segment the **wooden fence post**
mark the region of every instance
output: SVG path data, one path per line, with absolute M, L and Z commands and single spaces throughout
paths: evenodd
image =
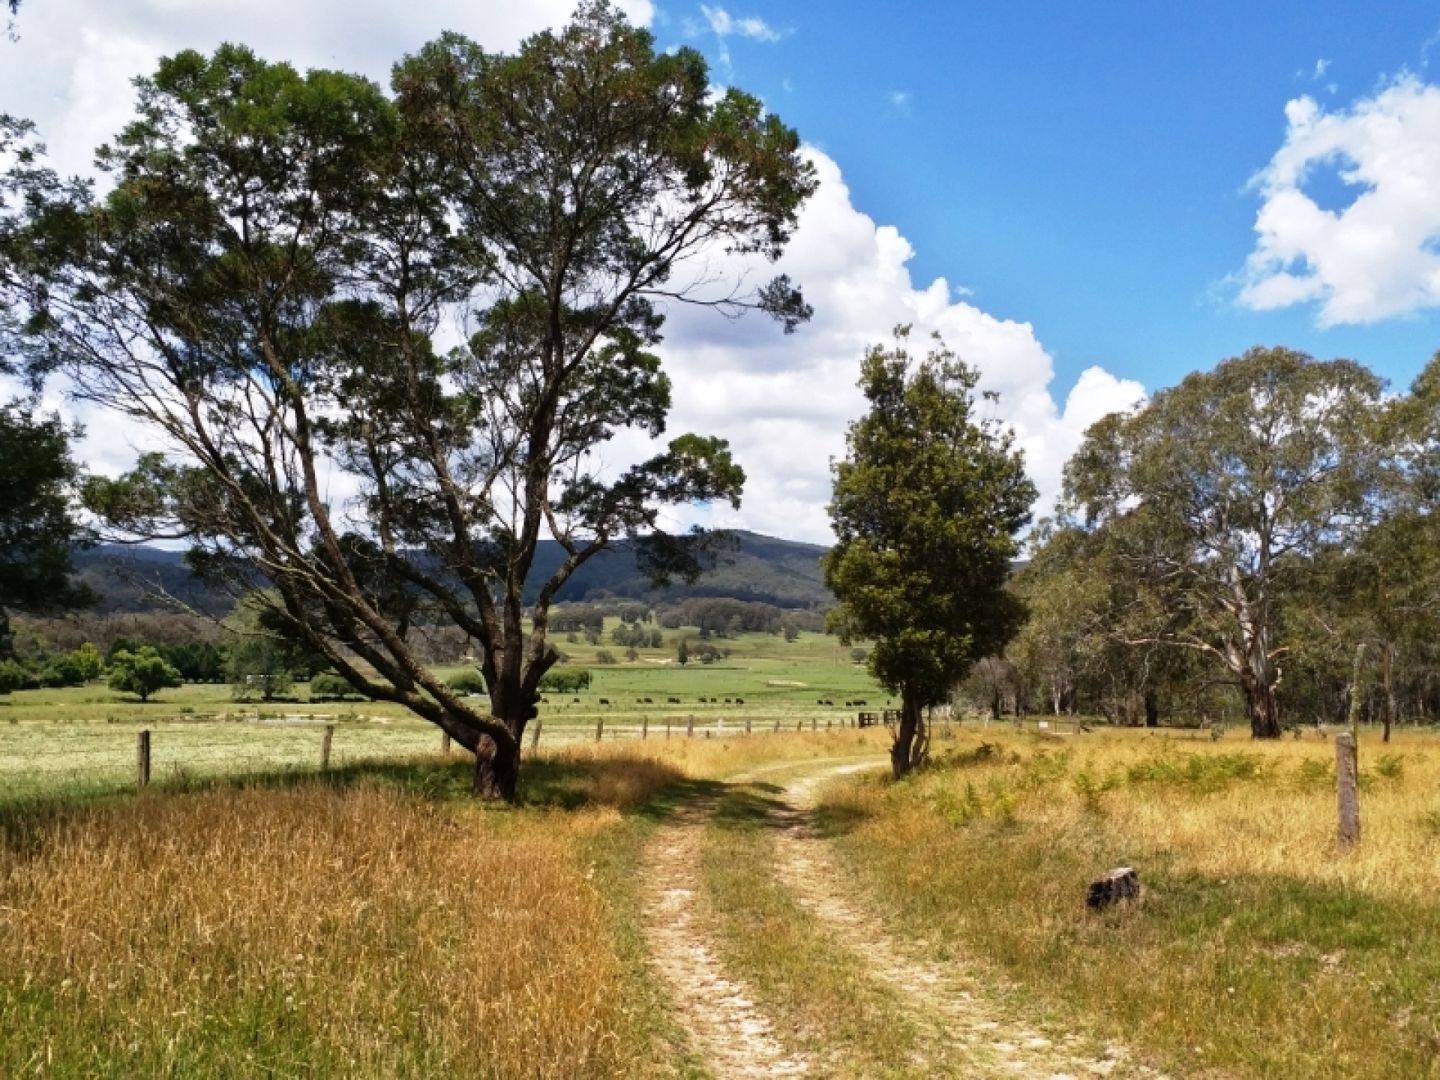
M 776 718 L 774 725 L 774 732 L 779 734 L 781 722 L 779 718 Z
M 447 757 L 450 755 L 451 747 L 451 738 L 448 733 L 442 731 L 441 738 L 441 754 Z
M 533 731 L 531 745 L 532 752 L 538 749 L 541 736 L 542 724 L 542 720 L 537 716 Z
M 642 717 L 642 740 L 648 739 L 648 715 Z
M 818 731 L 818 718 L 811 716 L 811 728 L 812 732 Z
M 137 740 L 137 779 L 138 787 L 143 788 L 149 785 L 151 773 L 151 733 L 149 729 L 138 731 Z
M 1353 846 L 1360 840 L 1360 825 L 1358 795 L 1358 758 L 1356 741 L 1351 733 L 1342 733 L 1336 737 L 1336 762 L 1338 811 L 1337 840 L 1341 849 Z
M 832 730 L 833 723 L 833 719 L 827 716 L 827 725 L 826 730 L 828 731 Z
M 751 719 L 748 715 L 745 719 L 745 731 L 746 735 L 750 735 L 752 732 L 752 723 Z
M 694 715 L 692 714 L 688 716 L 687 723 L 687 737 L 693 737 L 694 731 Z
M 665 736 L 668 741 L 671 737 L 672 719 L 667 715 L 665 729 L 666 732 Z
M 803 732 L 803 718 L 797 721 L 797 733 Z
M 321 758 L 320 766 L 322 771 L 329 769 L 332 745 L 335 725 L 326 723 L 322 737 Z
M 595 739 L 595 741 L 600 742 L 603 736 L 603 727 L 604 723 L 603 716 L 597 720 Z

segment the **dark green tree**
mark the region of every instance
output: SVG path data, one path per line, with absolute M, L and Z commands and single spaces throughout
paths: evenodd
M 70 580 L 72 553 L 85 534 L 72 513 L 79 472 L 68 451 L 72 433 L 58 417 L 39 415 L 22 402 L 0 407 L 0 659 L 9 655 L 8 607 L 30 612 L 48 612 L 83 606 L 93 602 L 93 593 Z
M 1150 619 L 1133 621 L 1132 645 L 1155 644 L 1191 650 L 1209 658 L 1239 689 L 1255 738 L 1280 736 L 1282 662 L 1293 647 L 1282 636 L 1284 603 L 1297 591 L 1315 553 L 1327 545 L 1349 542 L 1370 518 L 1388 454 L 1378 428 L 1381 380 L 1348 359 L 1323 362 L 1285 348 L 1256 348 L 1207 372 L 1193 373 L 1131 415 L 1114 414 L 1093 426 L 1066 472 L 1066 498 L 1089 529 L 1107 531 L 1112 555 Z
M 187 536 L 195 563 L 241 590 L 259 570 L 274 588 L 276 621 L 368 696 L 408 706 L 476 754 L 476 793 L 514 798 L 523 729 L 535 713 L 539 681 L 559 656 L 548 640 L 549 608 L 573 573 L 617 539 L 632 537 L 654 579 L 697 574 L 715 550 L 705 533 L 671 536 L 658 527 L 665 506 L 718 499 L 737 504 L 744 478 L 722 439 L 684 433 L 632 468 L 602 472 L 596 449 L 621 430 L 662 436 L 672 395 L 656 353 L 667 304 L 692 301 L 727 310 L 763 309 L 792 329 L 809 310 L 783 276 L 751 293 L 721 290 L 696 260 L 723 251 L 778 257 L 815 182 L 794 133 L 743 91 L 713 93 L 704 60 L 690 48 L 657 55 L 651 38 L 602 3 L 590 3 L 562 31 L 538 34 L 504 56 L 449 34 L 396 65 L 390 97 L 361 77 L 264 62 L 239 46 L 173 56 L 140 85 L 140 114 L 103 155 L 116 186 L 102 201 L 63 185 L 33 162 L 17 166 L 8 182 L 28 195 L 9 249 L 8 299 L 22 315 L 32 361 L 68 366 L 85 396 L 139 419 L 169 439 L 171 456 L 147 458 L 132 477 L 93 486 L 91 503 L 112 525 L 139 536 Z M 481 643 L 489 709 L 450 690 L 408 639 L 412 627 L 444 621 Z M 536 546 L 548 532 L 566 557 L 534 587 Z M 435 332 L 462 319 L 469 335 L 461 347 L 441 352 Z M 329 493 L 357 491 L 347 505 Z
M 873 347 L 863 359 L 859 384 L 871 408 L 849 427 L 846 458 L 834 465 L 834 492 L 829 511 L 838 542 L 824 558 L 825 581 L 839 600 L 830 622 L 847 642 L 860 637 L 873 642 L 867 664 L 879 682 L 901 698 L 901 714 L 891 751 L 893 774 L 903 776 L 924 758 L 928 742 L 923 710 L 944 700 L 979 658 L 1001 652 L 1023 621 L 1023 608 L 1005 586 L 1017 547 L 1016 534 L 1028 522 L 1035 493 L 1009 431 L 977 415 L 976 374 L 938 340 L 922 361 L 913 360 L 907 349 L 908 329 L 900 328 L 893 348 Z
M 112 689 L 135 694 L 143 701 L 147 701 L 154 692 L 161 689 L 179 687 L 183 682 L 178 670 L 164 659 L 153 646 L 145 646 L 134 652 L 122 649 L 112 657 L 110 663 L 109 685 Z
M 269 702 L 292 692 L 298 673 L 308 675 L 309 663 L 304 646 L 275 626 L 272 613 L 280 606 L 277 599 L 261 591 L 243 596 L 224 622 L 225 672 L 235 698 L 242 701 L 257 698 Z

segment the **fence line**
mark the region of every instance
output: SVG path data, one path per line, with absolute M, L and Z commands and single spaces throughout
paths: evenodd
M 363 741 L 350 738 L 346 726 L 328 722 L 248 726 L 242 731 L 229 727 L 223 734 L 190 724 L 128 731 L 76 731 L 64 727 L 55 732 L 54 749 L 27 748 L 10 752 L 0 738 L 0 797 L 56 792 L 66 783 L 96 785 L 111 789 L 140 788 L 175 777 L 238 776 L 253 773 L 327 770 L 337 766 L 391 760 L 437 752 L 442 757 L 453 753 L 449 734 L 421 728 L 402 728 L 381 736 L 384 727 L 365 726 Z M 606 723 L 605 717 L 598 718 L 591 736 L 585 726 L 565 724 L 557 732 L 538 718 L 529 725 L 530 750 L 585 741 L 648 740 L 652 735 L 649 715 L 642 715 L 633 722 Z M 753 725 L 753 717 L 698 717 L 688 714 L 679 735 L 686 738 L 743 737 L 767 730 Z M 862 725 L 859 717 L 839 717 L 839 730 Z M 664 738 L 672 738 L 674 716 L 666 715 Z M 420 736 L 439 738 L 428 751 Z M 773 732 L 789 731 L 777 717 Z M 835 717 L 828 717 L 823 731 L 832 731 Z M 818 720 L 811 717 L 810 731 L 819 732 Z M 805 719 L 798 720 L 796 731 L 805 731 Z M 111 746 L 95 746 L 100 739 L 113 742 Z M 73 740 L 87 745 L 67 746 Z

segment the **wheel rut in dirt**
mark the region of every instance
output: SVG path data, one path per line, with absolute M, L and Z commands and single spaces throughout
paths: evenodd
M 778 1077 L 807 1075 L 810 1071 L 808 1059 L 786 1051 L 773 1034 L 773 1026 L 744 986 L 724 971 L 698 912 L 700 851 L 705 823 L 714 812 L 715 796 L 706 796 L 688 803 L 649 843 L 641 869 L 648 914 L 643 923 L 652 964 L 670 992 L 680 1024 L 687 1031 L 696 1049 L 717 1077 Z
M 843 886 L 846 879 L 828 843 L 816 829 L 814 810 L 818 788 L 829 779 L 875 766 L 873 761 L 807 769 L 785 782 L 775 810 L 779 826 L 774 835 L 776 880 L 842 944 L 929 1029 L 929 1056 L 939 1068 L 960 1069 L 965 1076 L 1045 1077 L 1159 1077 L 1155 1071 L 1130 1059 L 1127 1049 L 1117 1044 L 1101 1045 L 1082 1036 L 1044 1031 L 1015 1014 L 963 959 L 940 963 L 928 957 L 924 942 L 894 934 L 879 915 L 857 901 Z
M 923 1045 L 916 1047 L 915 1074 L 1079 1080 L 1096 1076 L 1164 1078 L 1132 1058 L 1127 1048 L 1030 1022 L 976 967 L 959 958 L 939 962 L 923 937 L 897 933 L 846 888 L 847 877 L 815 822 L 814 807 L 819 786 L 831 778 L 883 764 L 884 759 L 851 757 L 767 765 L 730 778 L 728 788 L 765 781 L 772 820 L 775 881 L 846 951 L 917 1021 Z M 722 799 L 719 788 L 689 800 L 650 840 L 641 867 L 646 916 L 643 920 L 651 964 L 672 997 L 677 1019 L 711 1072 L 719 1078 L 827 1075 L 827 1054 L 807 1055 L 787 1048 L 752 990 L 725 968 L 707 922 L 701 894 L 700 868 L 705 831 Z

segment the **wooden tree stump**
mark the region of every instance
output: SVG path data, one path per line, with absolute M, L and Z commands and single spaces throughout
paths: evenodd
M 1117 902 L 1139 899 L 1140 893 L 1140 885 L 1137 872 L 1132 867 L 1119 867 L 1111 870 L 1103 877 L 1091 883 L 1087 889 L 1086 906 L 1093 910 L 1102 910 Z

